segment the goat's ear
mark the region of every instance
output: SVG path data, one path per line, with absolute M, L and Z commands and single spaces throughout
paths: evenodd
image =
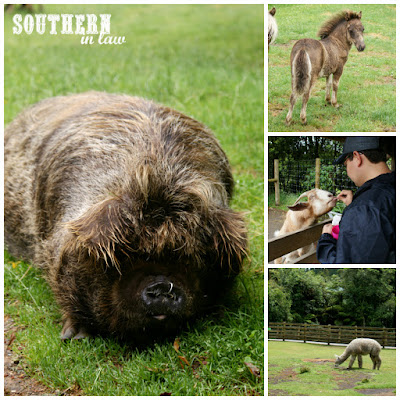
M 307 202 L 301 202 L 292 206 L 288 206 L 289 209 L 293 211 L 300 211 L 305 209 L 309 207 L 309 203 Z

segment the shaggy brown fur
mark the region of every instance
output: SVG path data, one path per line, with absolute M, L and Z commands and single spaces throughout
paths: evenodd
M 22 112 L 7 128 L 5 134 L 5 244 L 12 254 L 29 260 L 45 270 L 45 275 L 62 309 L 64 322 L 62 338 L 79 338 L 91 334 L 113 334 L 120 337 L 138 340 L 174 330 L 179 324 L 213 304 L 224 283 L 239 272 L 246 250 L 246 231 L 242 217 L 227 206 L 233 192 L 233 181 L 227 158 L 212 133 L 202 124 L 176 111 L 140 98 L 91 92 L 45 100 Z
M 353 19 L 361 19 L 361 13 L 362 12 L 358 13 L 351 11 L 342 11 L 335 15 L 329 20 L 324 23 L 319 30 L 317 34 L 321 39 L 323 39 L 329 36 L 338 26 L 339 25 L 344 22 Z

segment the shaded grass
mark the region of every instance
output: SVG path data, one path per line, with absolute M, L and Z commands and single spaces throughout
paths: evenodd
M 244 395 L 263 394 L 263 165 L 263 5 L 198 5 L 194 6 L 136 5 L 125 6 L 99 5 L 45 5 L 45 13 L 112 13 L 111 34 L 117 36 L 125 36 L 127 43 L 119 46 L 80 46 L 80 38 L 74 35 L 12 35 L 12 15 L 5 14 L 5 122 L 9 123 L 23 108 L 46 97 L 90 90 L 127 93 L 149 98 L 179 110 L 203 122 L 214 131 L 232 164 L 236 186 L 232 208 L 244 212 L 249 232 L 250 256 L 231 293 L 227 294 L 224 304 L 211 315 L 188 325 L 180 336 L 179 353 L 173 348 L 173 341 L 165 341 L 140 351 L 110 339 L 97 338 L 75 342 L 60 343 L 61 316 L 50 289 L 37 269 L 5 255 L 5 313 L 11 315 L 18 329 L 11 349 L 22 356 L 21 363 L 26 371 L 50 387 L 62 390 L 69 388 L 81 389 L 85 395 L 158 395 L 162 393 L 177 395 Z M 261 379 L 254 376 L 244 362 L 254 364 L 261 372 Z
M 383 349 L 380 354 L 382 361 L 381 370 L 372 370 L 372 363 L 368 356 L 363 356 L 363 369 L 354 368 L 350 370 L 344 370 L 348 365 L 348 360 L 338 368 L 334 368 L 334 354 L 342 354 L 344 347 L 292 342 L 268 341 L 269 384 L 268 390 L 282 390 L 287 395 L 299 395 L 342 396 L 361 395 L 354 389 L 380 389 L 391 388 L 396 389 L 396 351 L 391 349 Z M 309 361 L 311 359 L 320 359 L 333 360 L 329 362 L 318 363 Z M 348 382 L 350 387 L 341 389 L 339 385 L 340 382 Z M 300 373 L 302 367 L 310 368 L 308 373 Z
M 268 71 L 268 132 L 279 131 L 336 131 L 340 132 L 351 131 L 394 131 L 396 124 L 396 9 L 395 5 L 324 5 L 279 5 L 275 16 L 279 27 L 279 34 L 276 44 L 270 47 Z M 319 79 L 314 89 L 307 106 L 307 117 L 308 125 L 302 126 L 299 116 L 301 105 L 301 98 L 297 101 L 293 114 L 293 124 L 287 128 L 284 122 L 288 109 L 291 90 L 290 53 L 294 43 L 301 38 L 312 38 L 317 39 L 316 34 L 322 22 L 330 18 L 330 16 L 344 8 L 356 11 L 362 10 L 362 21 L 365 28 L 364 39 L 367 48 L 360 54 L 353 46 L 343 72 L 338 91 L 338 101 L 342 106 L 338 109 L 325 105 L 325 79 Z

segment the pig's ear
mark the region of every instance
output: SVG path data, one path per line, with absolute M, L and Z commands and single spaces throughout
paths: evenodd
M 220 263 L 222 268 L 228 268 L 228 270 L 235 273 L 239 272 L 244 259 L 247 255 L 247 232 L 242 214 L 233 211 L 229 209 L 219 209 L 213 216 L 213 223 L 215 228 L 214 241 L 214 246 L 217 251 Z
M 120 198 L 110 198 L 94 205 L 79 218 L 66 224 L 68 229 L 73 236 L 76 244 L 82 246 L 88 250 L 89 254 L 105 260 L 107 264 L 112 264 L 119 270 L 118 261 L 115 256 L 115 249 L 118 244 L 126 244 L 127 237 L 129 233 L 127 220 L 124 218 L 123 203 Z

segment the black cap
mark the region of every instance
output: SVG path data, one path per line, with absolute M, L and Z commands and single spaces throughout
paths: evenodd
M 346 156 L 354 151 L 361 151 L 366 150 L 379 149 L 379 137 L 347 137 L 344 144 L 343 148 L 343 152 L 341 156 L 332 163 L 335 164 L 342 164 L 346 158 Z

